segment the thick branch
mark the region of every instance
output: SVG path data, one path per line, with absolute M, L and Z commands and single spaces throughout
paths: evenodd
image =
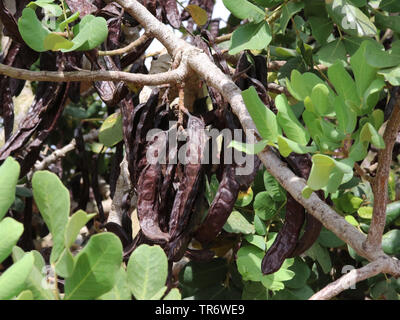
M 187 69 L 185 64 L 181 64 L 179 68 L 167 72 L 156 74 L 136 74 L 119 71 L 97 71 L 83 70 L 70 72 L 56 71 L 32 71 L 16 68 L 2 64 L 0 64 L 0 74 L 8 76 L 12 78 L 33 81 L 63 82 L 86 81 L 92 82 L 97 81 L 123 81 L 128 83 L 132 83 L 144 85 L 160 85 L 168 83 L 174 83 L 182 81 L 185 77 L 187 73 Z
M 331 283 L 321 290 L 313 295 L 309 300 L 327 300 L 332 298 L 342 292 L 350 288 L 358 282 L 362 281 L 385 271 L 387 261 L 379 259 L 374 261 L 359 269 L 352 270 L 337 280 Z
M 394 145 L 400 126 L 400 94 L 399 90 L 396 90 L 394 98 L 396 102 L 389 120 L 386 127 L 383 138 L 385 143 L 385 149 L 378 151 L 378 167 L 376 176 L 372 185 L 374 196 L 373 216 L 365 245 L 365 250 L 380 250 L 381 248 L 382 237 L 385 225 L 386 217 L 386 210 L 388 195 L 388 182 L 390 170 L 390 165 L 392 161 L 392 154 Z

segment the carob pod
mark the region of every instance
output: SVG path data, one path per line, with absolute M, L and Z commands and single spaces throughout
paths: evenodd
M 184 174 L 178 190 L 175 199 L 169 222 L 169 232 L 173 240 L 177 238 L 183 231 L 186 225 L 188 224 L 191 212 L 203 177 L 203 169 L 202 162 L 206 145 L 207 137 L 204 131 L 205 125 L 203 120 L 194 116 L 190 115 L 189 116 L 187 127 L 188 129 L 188 134 L 186 156 L 187 163 L 184 169 Z
M 279 270 L 286 258 L 291 256 L 297 245 L 298 238 L 305 218 L 304 208 L 289 194 L 287 194 L 286 215 L 284 224 L 271 247 L 267 251 L 262 261 L 261 268 L 263 274 L 265 275 L 273 273 Z
M 168 233 L 161 231 L 158 220 L 158 211 L 159 203 L 158 199 L 161 176 L 161 169 L 159 164 L 148 164 L 141 173 L 138 183 L 138 199 L 137 212 L 142 232 L 149 239 L 156 242 L 164 242 L 169 241 L 170 237 Z
M 294 257 L 300 255 L 311 247 L 318 238 L 322 228 L 322 223 L 312 215 L 306 212 L 306 220 L 304 228 L 304 232 L 298 241 L 295 249 L 290 257 Z M 294 171 L 298 175 L 305 179 L 308 179 L 311 169 L 312 164 L 311 157 L 309 154 L 300 155 L 300 154 L 291 153 L 286 159 L 289 165 Z M 324 195 L 322 190 L 317 191 L 317 195 L 324 201 Z
M 208 243 L 215 239 L 222 229 L 232 211 L 234 205 L 238 196 L 240 187 L 239 183 L 235 180 L 235 167 L 232 165 L 225 165 L 224 167 L 222 179 L 215 197 L 210 206 L 207 216 L 195 233 L 195 238 L 202 243 Z

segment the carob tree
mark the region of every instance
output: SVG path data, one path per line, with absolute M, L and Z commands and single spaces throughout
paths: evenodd
M 389 171 L 400 116 L 398 90 L 392 88 L 388 105 L 383 102 L 385 80 L 396 86 L 396 59 L 393 31 L 382 33 L 382 43 L 393 50 L 386 52 L 367 41 L 360 44 L 360 49 L 342 44 L 343 31 L 356 38 L 351 26 L 340 25 L 341 14 L 331 2 L 316 5 L 306 1 L 223 1 L 232 14 L 225 29 L 220 29 L 220 20 L 212 20 L 215 2 L 211 0 L 190 0 L 182 11 L 176 0 L 108 1 L 52 1 L 51 5 L 62 7 L 64 17 L 58 17 L 55 30 L 51 31 L 35 24 L 47 37 L 38 47 L 25 27 L 27 16 L 44 19 L 40 2 L 18 1 L 13 12 L 0 0 L 0 18 L 9 41 L 2 51 L 0 75 L 0 112 L 5 140 L 0 149 L 0 162 L 12 156 L 21 164 L 21 178 L 27 177 L 26 187 L 35 168 L 49 156 L 54 145 L 59 149 L 73 138 L 76 153 L 64 160 L 59 173 L 71 188 L 71 196 L 78 209 L 86 210 L 89 201 L 97 206 L 98 218 L 87 226 L 96 232 L 105 229 L 116 234 L 123 244 L 125 260 L 142 244 L 155 244 L 163 247 L 170 265 L 168 287 L 174 286 L 173 266 L 185 257 L 194 262 L 209 262 L 217 255 L 237 259 L 237 268 L 246 281 L 261 281 L 266 288 L 275 292 L 274 282 L 262 281 L 246 275 L 242 254 L 246 251 L 246 241 L 257 247 L 256 238 L 240 236 L 247 231 L 229 220 L 238 210 L 243 223 L 258 228 L 257 233 L 270 242 L 258 266 L 260 279 L 280 270 L 288 259 L 302 255 L 315 244 L 324 225 L 352 247 L 357 255 L 378 263 L 378 267 L 364 269 L 361 276 L 349 274 L 348 279 L 359 281 L 384 271 L 398 277 L 400 265 L 380 250 L 386 208 Z M 354 203 L 363 197 L 353 189 L 361 180 L 353 176 L 353 169 L 363 181 L 371 182 L 375 199 L 373 213 L 367 239 L 330 208 L 347 213 L 357 212 Z M 342 61 L 355 77 L 356 83 L 343 66 L 328 55 L 327 37 L 315 31 L 318 24 L 331 19 L 336 23 L 332 35 L 343 54 L 352 56 L 350 63 Z M 29 199 L 22 213 L 14 206 L 8 213 L 24 221 L 26 232 L 20 245 L 29 250 L 37 233 L 46 234 L 47 230 L 36 230 L 31 226 L 33 202 Z M 21 121 L 15 124 L 14 102 L 24 88 L 26 80 L 31 80 L 34 91 L 33 103 Z M 252 187 L 263 172 L 274 177 L 256 197 L 252 206 L 237 204 L 253 192 Z M 106 120 L 100 130 L 101 147 L 87 144 L 82 133 L 98 127 L 99 117 Z M 169 53 L 167 68 L 160 62 L 167 53 L 145 54 L 155 37 L 162 42 Z M 231 163 L 226 158 L 233 146 L 253 168 L 245 174 L 238 174 L 243 166 L 235 157 Z M 232 138 L 238 129 L 246 133 L 240 139 L 223 137 L 215 150 L 215 138 L 210 134 L 213 129 L 227 130 Z M 340 293 L 341 278 L 317 294 L 315 298 L 328 298 Z M 374 172 L 373 165 L 360 166 L 368 152 L 377 157 L 376 178 L 367 174 Z M 84 29 L 94 21 L 108 30 L 103 38 L 100 31 L 92 36 Z M 104 208 L 104 198 L 109 198 L 119 221 L 106 221 L 110 210 Z M 372 13 L 370 4 L 354 5 L 348 2 L 359 16 L 365 15 L 358 7 Z M 375 18 L 383 29 L 390 23 L 381 12 L 376 11 Z M 184 31 L 186 41 L 179 39 L 166 26 Z M 205 161 L 216 149 L 220 162 L 211 164 Z M 376 58 L 385 54 L 395 62 L 379 63 Z M 145 60 L 154 55 L 154 68 L 148 71 Z M 366 80 L 357 61 L 368 63 Z M 280 33 L 269 47 L 272 26 Z M 383 139 L 378 132 L 384 121 L 389 118 Z M 306 17 L 316 38 L 307 37 Z M 322 65 L 314 65 L 313 52 L 322 45 L 319 56 L 314 57 Z M 287 80 L 287 89 L 276 82 L 274 76 Z M 273 214 L 263 219 L 259 218 L 271 208 L 275 208 Z M 169 140 L 172 130 L 179 135 L 178 141 Z M 388 4 L 378 10 L 393 12 L 392 5 Z M 254 210 L 258 219 L 249 217 L 245 210 Z M 288 61 L 271 61 L 271 57 L 284 57 Z M 219 44 L 228 39 L 229 51 Z M 57 163 L 51 163 L 49 168 L 57 173 Z M 256 150 L 251 150 L 249 141 L 256 142 Z M 165 161 L 151 162 L 149 155 Z M 268 233 L 272 230 L 277 233 L 273 241 Z M 101 188 L 104 183 L 109 186 L 109 194 Z M 362 36 L 370 36 L 371 30 L 364 30 Z M 222 250 L 228 240 L 228 250 Z

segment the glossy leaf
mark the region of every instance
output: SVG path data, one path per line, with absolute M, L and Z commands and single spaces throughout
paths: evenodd
M 239 211 L 233 211 L 230 215 L 228 219 L 223 228 L 226 231 L 230 233 L 250 234 L 255 232 L 254 227 Z
M 79 253 L 75 258 L 76 262 L 72 275 L 65 280 L 65 300 L 86 300 L 95 299 L 113 288 L 117 279 L 117 274 L 122 262 L 122 245 L 118 237 L 111 233 L 106 232 L 92 236 L 86 246 Z
M 49 30 L 44 27 L 37 17 L 35 11 L 30 8 L 25 8 L 22 13 L 21 17 L 18 21 L 18 28 L 22 37 L 26 44 L 34 50 L 38 52 L 43 52 L 48 50 L 44 46 L 44 41 L 47 36 L 50 32 Z
M 1 274 L 0 279 L 0 300 L 8 300 L 19 294 L 25 287 L 25 282 L 32 270 L 34 263 L 34 257 L 32 253 L 30 253 L 25 255 L 22 259 L 15 263 L 9 268 Z
M 260 50 L 266 48 L 272 40 L 271 31 L 269 26 L 267 22 L 263 21 L 259 23 L 248 23 L 239 27 L 234 31 L 232 35 L 230 44 L 229 53 L 233 55 L 238 53 L 244 50 Z
M 111 147 L 123 140 L 122 125 L 122 117 L 120 113 L 114 113 L 105 120 L 100 128 L 99 133 L 99 141 L 107 147 Z
M 158 246 L 141 245 L 133 252 L 129 260 L 127 268 L 128 276 L 128 285 L 135 298 L 139 300 L 146 300 L 150 299 L 162 289 L 164 288 L 166 282 L 168 270 L 168 265 L 167 258 L 163 250 Z
M 249 21 L 259 22 L 263 20 L 265 16 L 265 14 L 263 10 L 262 9 L 246 0 L 223 0 L 223 3 L 228 10 L 236 17 L 240 19 L 249 19 Z
M 22 224 L 11 218 L 8 217 L 0 221 L 0 263 L 4 261 L 11 253 L 13 248 L 16 244 L 22 234 L 24 229 Z
M 258 131 L 263 138 L 268 141 L 274 142 L 277 140 L 277 136 L 279 132 L 278 125 L 275 114 L 266 106 L 262 102 L 259 97 L 254 87 L 250 87 L 250 88 L 242 92 L 242 95 L 247 108 L 255 124 Z
M 34 199 L 43 218 L 53 237 L 53 243 L 54 243 L 50 259 L 52 263 L 56 261 L 64 249 L 64 233 L 68 221 L 70 206 L 70 197 L 68 189 L 64 186 L 58 177 L 53 173 L 46 171 L 37 171 L 33 176 L 32 183 Z

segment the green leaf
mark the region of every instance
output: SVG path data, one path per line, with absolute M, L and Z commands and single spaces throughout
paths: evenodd
M 254 218 L 254 222 L 255 232 L 259 235 L 263 235 L 263 237 L 266 233 L 266 226 L 264 222 L 258 217 L 260 216 L 255 215 Z
M 355 83 L 357 88 L 357 92 L 359 97 L 363 97 L 364 93 L 375 79 L 377 74 L 378 69 L 367 64 L 366 54 L 369 42 L 376 42 L 372 40 L 367 40 L 362 42 L 360 47 L 352 57 L 351 56 L 350 62 L 355 79 Z
M 22 224 L 11 218 L 7 217 L 0 222 L 0 263 L 4 261 L 11 253 L 14 246 L 15 246 L 23 232 L 24 229 Z
M 287 26 L 288 23 L 293 16 L 304 8 L 304 3 L 300 2 L 290 2 L 282 6 L 282 11 L 280 19 L 280 29 L 281 29 L 283 33 L 285 33 Z
M 366 44 L 365 56 L 367 64 L 374 68 L 381 69 L 385 68 L 396 67 L 400 65 L 400 49 L 398 43 L 394 42 L 392 45 L 392 49 L 388 51 L 384 51 L 384 47 L 372 41 L 368 41 Z
M 346 53 L 347 55 L 346 49 L 342 40 L 341 39 L 337 39 L 325 45 L 318 51 L 316 56 L 317 60 L 317 62 L 324 65 L 329 67 L 333 64 L 338 60 L 343 64 L 345 64 L 346 60 Z
M 334 108 L 336 115 L 338 123 L 338 129 L 342 132 L 346 134 L 352 133 L 355 129 L 357 124 L 357 114 L 350 108 L 345 104 L 344 98 L 340 96 L 336 96 L 334 102 Z
M 398 13 L 400 10 L 400 4 L 398 1 L 394 0 L 383 0 L 379 3 L 379 7 L 381 10 L 393 13 Z
M 245 217 L 239 212 L 237 211 L 233 211 L 230 215 L 228 219 L 223 228 L 226 232 L 233 233 L 235 233 L 250 234 L 255 232 L 254 227 L 253 225 L 249 223 Z
M 364 94 L 362 110 L 364 114 L 367 114 L 371 112 L 378 102 L 382 91 L 385 86 L 385 82 L 381 79 L 375 79 L 367 89 Z
M 240 191 L 236 200 L 235 205 L 237 207 L 245 207 L 249 205 L 252 202 L 253 198 L 253 191 L 251 187 L 249 187 L 248 190 L 244 191 Z
M 269 296 L 269 293 L 267 288 L 260 282 L 250 281 L 246 281 L 243 288 L 242 297 L 243 300 L 267 300 Z
M 265 17 L 265 12 L 257 6 L 253 4 L 246 0 L 223 0 L 223 3 L 228 10 L 236 17 L 241 20 L 245 19 L 249 19 L 250 22 L 254 21 L 255 23 L 262 21 Z
M 68 24 L 73 22 L 79 18 L 80 14 L 81 13 L 77 11 L 69 17 L 60 23 L 58 27 L 58 31 L 63 32 L 66 30 Z
M 361 101 L 357 93 L 357 88 L 354 81 L 346 70 L 340 62 L 337 62 L 328 69 L 328 76 L 330 80 L 334 86 L 337 93 L 345 100 L 346 104 L 349 102 L 354 106 L 355 111 L 359 112 L 361 107 Z
M 399 255 L 400 253 L 400 230 L 396 229 L 393 229 L 384 234 L 382 238 L 382 248 L 385 253 L 391 255 Z
M 378 12 L 375 12 L 375 22 L 379 29 L 390 29 L 397 33 L 400 33 L 400 16 L 386 15 L 382 14 Z
M 72 244 L 73 244 L 81 229 L 86 225 L 89 220 L 93 218 L 96 214 L 88 214 L 82 210 L 79 210 L 70 217 L 65 231 L 64 243 L 66 248 L 70 248 Z
M 72 41 L 75 45 L 69 49 L 62 49 L 61 52 L 82 51 L 87 51 L 95 48 L 104 42 L 108 35 L 108 30 L 107 21 L 102 17 L 95 17 L 92 15 L 86 15 L 81 21 L 78 25 L 74 26 L 73 31 L 75 36 Z
M 45 263 L 43 258 L 41 254 L 37 251 L 31 251 L 34 257 L 34 263 L 32 269 L 25 282 L 25 287 L 31 291 L 35 300 L 54 300 L 55 298 L 53 290 L 48 285 L 45 278 L 46 274 Z M 19 247 L 15 246 L 12 251 L 12 255 L 14 263 L 18 262 L 20 260 L 25 256 L 31 253 L 26 253 Z
M 269 26 L 267 22 L 263 21 L 259 23 L 248 23 L 237 28 L 233 33 L 231 38 L 229 50 L 229 54 L 234 55 L 244 50 L 262 50 L 268 46 L 272 39 L 271 31 Z
M 400 67 L 395 67 L 393 68 L 382 70 L 378 72 L 379 74 L 384 76 L 385 80 L 389 82 L 391 85 L 396 86 L 400 86 Z
M 377 30 L 375 26 L 365 14 L 359 9 L 353 5 L 347 0 L 327 0 L 326 3 L 327 10 L 332 19 L 347 33 L 351 35 L 360 37 L 367 36 L 376 36 Z
M 293 70 L 291 74 L 291 81 L 287 81 L 287 87 L 289 91 L 294 98 L 299 101 L 304 101 L 307 97 L 311 96 L 312 91 L 315 86 L 319 84 L 325 84 L 319 77 L 312 73 L 308 72 L 301 74 L 297 70 Z
M 272 298 L 272 300 L 308 300 L 314 293 L 314 291 L 308 286 L 306 285 L 301 288 L 293 289 L 288 289 L 277 292 Z M 285 284 L 286 285 L 287 281 Z
M 100 128 L 99 133 L 99 141 L 107 147 L 111 147 L 122 141 L 123 137 L 122 126 L 122 117 L 119 112 L 111 115 L 105 120 Z
M 261 218 L 263 220 L 268 220 L 272 218 L 277 212 L 277 208 L 276 204 L 268 193 L 268 192 L 264 191 L 257 194 L 255 198 L 253 206 L 254 208 L 255 214 Z
M 384 141 L 382 137 L 377 131 L 372 124 L 368 122 L 362 128 L 360 134 L 360 141 L 363 142 L 371 142 L 376 148 L 380 149 L 384 149 L 385 145 Z
M 333 29 L 333 24 L 331 20 L 327 18 L 323 17 L 319 17 L 313 16 L 308 19 L 310 23 L 312 31 L 312 34 L 317 41 L 323 46 L 326 42 Z
M 278 135 L 278 145 L 279 151 L 283 157 L 286 157 L 290 155 L 290 153 L 294 152 L 300 154 L 304 154 L 317 151 L 317 150 L 316 146 L 304 146 L 288 139 L 280 135 Z
M 262 137 L 264 139 L 270 142 L 277 142 L 277 136 L 279 132 L 278 125 L 275 114 L 266 106 L 262 102 L 259 97 L 254 87 L 250 87 L 250 88 L 242 92 L 243 99 L 250 114 L 255 124 L 258 131 Z
M 305 286 L 310 276 L 311 272 L 311 271 L 307 264 L 300 257 L 296 257 L 293 265 L 289 267 L 289 270 L 293 272 L 295 275 L 294 277 L 285 282 L 285 287 L 294 288 L 292 289 L 297 289 L 301 288 Z
M 179 282 L 191 288 L 200 289 L 204 288 L 209 287 L 217 283 L 223 282 L 226 278 L 228 267 L 227 263 L 225 259 L 217 258 L 219 259 L 214 259 L 208 262 L 199 262 L 191 261 L 184 266 L 179 275 Z
M 47 12 L 56 17 L 60 16 L 63 12 L 62 8 L 58 5 L 53 3 L 55 1 L 43 0 L 36 0 L 38 1 L 30 2 L 27 6 L 28 8 L 32 8 L 34 11 L 38 5 L 40 7 L 42 8 Z
M 336 248 L 345 245 L 345 242 L 343 241 L 339 238 L 332 232 L 324 227 L 323 227 L 321 231 L 318 239 L 318 243 L 325 247 L 330 248 Z
M 181 298 L 181 294 L 180 292 L 177 288 L 173 288 L 164 298 L 163 300 L 181 300 L 182 296 Z
M 327 249 L 322 247 L 316 242 L 310 249 L 306 251 L 306 255 L 318 262 L 322 269 L 325 274 L 329 273 L 332 267 L 332 265 L 329 253 Z
M 312 166 L 309 178 L 308 179 L 307 184 L 310 188 L 314 190 L 318 190 L 323 188 L 328 185 L 330 175 L 333 170 L 335 166 L 334 160 L 328 156 L 320 154 L 315 154 L 312 158 L 313 165 Z
M 346 215 L 345 218 L 346 221 L 352 225 L 356 227 L 360 225 L 359 224 L 357 220 L 351 215 Z
M 55 264 L 55 270 L 56 272 L 60 277 L 67 278 L 71 276 L 73 272 L 74 268 L 75 260 L 70 251 L 67 247 L 62 252 L 58 260 Z
M 228 270 L 228 266 L 226 260 L 220 258 L 214 259 L 208 262 L 197 262 L 191 261 L 180 271 L 179 278 L 179 282 L 185 286 L 194 289 L 201 289 L 213 286 L 217 283 L 222 283 L 226 278 Z
M 34 300 L 32 292 L 29 290 L 25 290 L 23 291 L 17 296 L 15 300 Z
M 73 42 L 55 33 L 50 33 L 45 37 L 43 45 L 46 50 L 58 51 L 61 49 L 69 49 L 73 47 Z
M 168 263 L 167 258 L 163 250 L 158 246 L 141 245 L 133 252 L 129 260 L 127 268 L 128 276 L 128 284 L 133 294 L 137 300 L 146 300 L 152 298 L 160 289 L 164 288 L 166 282 L 168 271 Z
M 44 47 L 44 41 L 46 37 L 50 32 L 49 30 L 44 27 L 37 17 L 35 11 L 30 8 L 25 8 L 22 13 L 21 17 L 18 21 L 18 28 L 21 35 L 25 43 L 34 50 L 38 52 L 43 52 L 47 50 Z
M 197 5 L 191 4 L 190 4 L 184 9 L 187 10 L 189 12 L 193 20 L 197 25 L 202 26 L 206 24 L 208 20 L 208 16 L 206 11 Z
M 53 247 L 50 260 L 52 264 L 58 259 L 64 248 L 64 234 L 68 221 L 70 206 L 70 197 L 68 189 L 64 186 L 58 177 L 53 173 L 46 171 L 38 171 L 34 173 L 32 181 L 33 193 L 36 204 L 41 214 L 53 237 Z
M 10 207 L 14 202 L 15 198 L 16 186 L 20 172 L 20 167 L 17 161 L 16 161 L 9 156 L 0 167 L 0 221 L 4 217 Z
M 247 240 L 246 241 L 260 249 L 264 251 L 266 250 L 266 246 L 265 237 L 263 237 L 259 235 L 250 234 L 243 237 Z
M 301 145 L 306 146 L 309 141 L 310 136 L 306 129 L 302 125 L 296 117 L 291 108 L 285 95 L 278 95 L 275 100 L 275 103 L 278 110 L 277 119 L 278 123 L 282 128 L 288 138 L 289 139 L 298 143 Z
M 127 283 L 128 282 L 127 277 L 127 272 L 121 267 L 118 272 L 116 277 L 117 277 L 115 284 L 111 291 L 108 292 L 104 294 L 97 299 L 101 300 L 131 300 L 132 298 L 130 289 Z
M 264 251 L 252 245 L 247 245 L 241 247 L 238 252 L 236 261 L 239 273 L 242 275 L 243 280 L 248 281 L 261 281 L 263 276 L 261 272 L 261 263 L 264 256 Z
M 247 154 L 257 154 L 263 151 L 268 144 L 269 144 L 268 141 L 264 140 L 259 141 L 258 143 L 254 144 L 245 143 L 234 140 L 232 140 L 228 146 L 229 148 L 233 148 L 239 151 L 244 152 Z
M 111 233 L 105 232 L 106 233 L 97 234 L 91 237 L 88 243 L 79 254 L 75 257 L 76 263 L 71 277 L 67 278 L 65 282 L 65 300 L 88 300 L 95 299 L 113 288 L 117 279 L 117 274 L 122 262 L 122 245 L 118 237 Z
M 263 175 L 264 183 L 264 184 L 266 191 L 275 202 L 281 202 L 285 201 L 286 197 L 286 193 L 285 191 L 278 182 L 269 172 L 265 170 Z
M 373 211 L 373 207 L 365 206 L 367 207 L 360 207 L 357 211 L 358 214 L 361 218 L 365 219 L 370 220 L 372 219 Z
M 27 253 L 22 259 L 15 263 L 3 273 L 1 274 L 0 279 L 0 300 L 8 300 L 16 296 L 25 289 L 25 282 L 31 271 L 33 267 L 34 261 L 34 257 L 32 253 Z

